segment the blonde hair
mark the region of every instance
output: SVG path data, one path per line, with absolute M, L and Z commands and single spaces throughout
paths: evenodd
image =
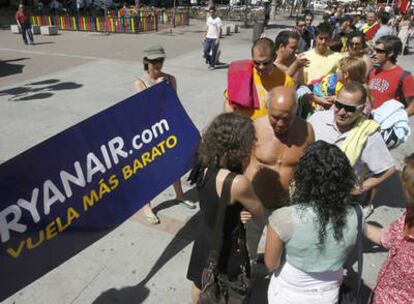
M 362 83 L 366 83 L 366 76 L 367 68 L 365 63 L 362 59 L 353 57 L 343 57 L 339 62 L 339 68 L 343 73 L 346 72 L 349 74 L 350 81 L 354 81 Z

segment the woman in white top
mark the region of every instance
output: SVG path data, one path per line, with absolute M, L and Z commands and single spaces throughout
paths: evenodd
M 148 73 L 138 78 L 134 81 L 134 86 L 137 92 L 141 92 L 151 86 L 163 81 L 169 82 L 176 91 L 177 89 L 177 85 L 175 77 L 169 74 L 162 72 L 163 63 L 166 56 L 163 46 L 154 45 L 144 50 L 144 59 L 143 57 L 144 70 Z M 180 204 L 190 209 L 194 209 L 195 205 L 193 202 L 185 199 L 180 180 L 179 180 L 173 184 L 176 195 L 176 201 Z M 152 224 L 158 224 L 160 221 L 157 215 L 153 212 L 150 202 L 143 207 L 144 214 L 147 221 Z
M 299 162 L 294 175 L 294 187 L 291 206 L 281 208 L 273 212 L 269 219 L 266 241 L 265 254 L 265 265 L 273 271 L 268 291 L 268 304 L 336 304 L 338 300 L 339 289 L 343 275 L 342 265 L 356 242 L 358 221 L 356 212 L 353 206 L 347 202 L 354 184 L 354 177 L 353 170 L 345 154 L 337 147 L 322 141 L 318 141 L 308 147 Z M 284 251 L 285 257 L 281 258 Z

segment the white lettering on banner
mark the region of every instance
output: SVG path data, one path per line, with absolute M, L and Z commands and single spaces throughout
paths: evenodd
M 118 156 L 121 156 L 122 158 L 126 158 L 128 157 L 128 153 L 122 150 L 124 143 L 123 139 L 120 137 L 115 137 L 108 142 L 109 149 L 111 153 L 114 163 L 114 164 L 118 164 L 119 163 L 119 159 Z
M 120 159 L 129 157 L 131 153 L 128 149 L 124 150 L 125 143 L 122 137 L 118 136 L 111 139 L 105 144 L 101 145 L 98 150 L 102 154 L 98 156 L 93 152 L 87 153 L 83 167 L 79 161 L 73 162 L 73 173 L 62 170 L 58 173 L 60 178 L 59 183 L 55 183 L 50 179 L 46 179 L 43 183 L 43 187 L 33 188 L 30 200 L 23 197 L 18 198 L 16 203 L 8 206 L 0 212 L 0 239 L 2 243 L 9 241 L 11 232 L 23 233 L 27 230 L 28 218 L 34 223 L 38 223 L 41 219 L 41 210 L 45 216 L 50 214 L 54 204 L 58 202 L 63 203 L 69 198 L 73 196 L 73 185 L 83 189 L 95 179 L 99 177 L 112 167 L 120 162 Z M 134 150 L 138 150 L 170 130 L 170 127 L 166 119 L 162 119 L 148 128 L 143 130 L 132 138 L 131 145 Z M 171 146 L 177 142 L 169 138 L 167 142 L 167 146 Z M 24 216 L 22 212 L 28 212 L 30 217 Z
M 73 175 L 67 172 L 62 170 L 60 173 L 60 177 L 65 191 L 66 197 L 69 198 L 72 196 L 72 189 L 70 186 L 69 182 L 71 182 L 76 185 L 80 187 L 82 187 L 86 186 L 86 181 L 80 164 L 78 161 L 74 163 L 75 170 L 76 172 L 76 176 Z
M 140 133 L 142 134 L 137 135 L 132 138 L 132 145 L 135 150 L 138 150 L 142 148 L 144 144 L 149 144 L 152 140 L 158 138 L 160 134 L 161 135 L 165 133 L 167 131 L 169 131 L 169 126 L 167 120 L 164 119 L 158 122 L 153 125 L 152 125 L 151 129 L 145 129 L 145 130 Z

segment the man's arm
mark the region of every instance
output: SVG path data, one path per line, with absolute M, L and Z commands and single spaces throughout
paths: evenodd
M 219 24 L 218 35 L 218 37 L 216 41 L 216 45 L 219 45 L 220 39 L 222 35 L 222 29 L 223 25 L 221 21 Z
M 378 174 L 374 175 L 371 177 L 370 177 L 364 181 L 363 182 L 360 188 L 362 188 L 364 192 L 368 190 L 372 189 L 376 187 L 384 181 L 394 173 L 395 173 L 396 169 L 394 166 Z
M 16 13 L 15 18 L 16 22 L 19 27 L 21 27 L 21 25 L 18 17 L 18 13 Z
M 414 96 L 406 98 L 406 100 L 408 105 L 406 109 L 406 111 L 409 117 L 413 115 L 414 115 Z
M 309 66 L 310 61 L 302 54 L 301 54 L 299 55 L 298 55 L 294 62 L 290 65 L 286 72 L 286 74 L 292 77 L 299 71 L 301 71 L 302 75 L 302 81 L 303 79 L 303 67 L 305 67 Z M 299 83 L 302 84 L 304 83 Z
M 231 113 L 229 112 L 234 112 L 235 110 L 230 104 L 228 99 L 225 95 L 224 100 L 224 112 Z

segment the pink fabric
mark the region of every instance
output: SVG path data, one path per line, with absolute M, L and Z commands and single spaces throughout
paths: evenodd
M 388 256 L 378 275 L 377 284 L 374 293 L 373 304 L 414 304 L 414 239 L 409 240 L 404 239 L 403 232 L 406 212 L 400 218 L 387 227 L 383 229 L 381 236 L 381 242 L 384 247 L 389 250 Z
M 253 74 L 253 70 L 254 66 L 252 60 L 239 60 L 231 63 L 228 70 L 228 88 L 227 92 L 229 103 L 232 105 L 240 106 L 240 107 L 252 109 L 259 109 L 260 105 L 257 92 L 254 83 Z

